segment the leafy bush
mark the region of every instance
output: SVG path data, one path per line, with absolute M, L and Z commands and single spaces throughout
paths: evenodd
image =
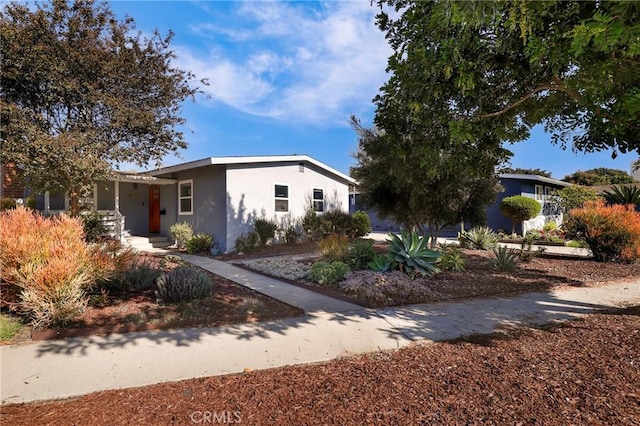
M 369 217 L 367 213 L 359 210 L 354 213 L 352 217 L 352 229 L 353 227 L 352 237 L 362 237 L 370 233 L 372 229 L 371 222 Z
M 213 244 L 213 238 L 211 235 L 200 233 L 191 238 L 186 244 L 187 253 L 193 254 L 198 253 L 209 250 Z
M 421 236 L 415 231 L 409 233 L 403 229 L 400 237 L 389 232 L 389 246 L 388 251 L 392 259 L 399 267 L 401 271 L 413 276 L 418 273 L 431 276 L 439 271 L 435 265 L 440 258 L 440 253 L 434 250 L 428 249 L 428 238 Z
M 93 255 L 83 239 L 84 233 L 81 220 L 63 215 L 47 219 L 36 213 L 20 207 L 0 213 L 0 273 L 1 279 L 11 287 L 3 296 L 3 303 L 28 315 L 34 327 L 44 327 L 67 323 L 84 310 L 87 300 L 85 290 L 96 281 L 96 272 Z M 14 299 L 8 299 L 13 295 Z
M 635 211 L 632 206 L 613 205 L 608 206 L 601 202 L 587 202 L 583 208 L 572 210 L 571 215 L 565 224 L 568 233 L 587 243 L 596 261 L 609 262 L 626 262 L 631 263 L 637 261 L 640 257 L 640 213 Z
M 390 254 L 387 253 L 386 255 L 380 255 L 378 254 L 373 257 L 372 261 L 367 264 L 368 268 L 373 271 L 378 272 L 387 272 L 393 270 L 395 266 Z
M 330 285 L 344 280 L 349 269 L 348 265 L 340 261 L 327 262 L 319 261 L 313 264 L 310 271 L 308 272 L 307 277 L 310 281 L 323 285 Z
M 270 239 L 274 238 L 276 231 L 278 227 L 276 223 L 272 221 L 265 219 L 256 219 L 254 222 L 254 231 L 258 234 L 260 241 L 260 245 L 266 245 Z
M 546 223 L 545 223 L 543 227 L 543 231 L 548 232 L 555 231 L 559 228 L 558 227 L 555 221 L 550 221 Z
M 320 217 L 311 209 L 307 209 L 301 221 L 302 227 L 307 238 L 313 241 L 319 240 L 322 236 L 323 230 L 322 232 Z
M 196 268 L 191 266 L 182 266 L 160 276 L 157 280 L 157 284 L 156 297 L 166 303 L 176 303 L 200 298 L 204 298 L 210 295 L 213 287 L 213 284 L 207 274 Z
M 260 242 L 260 238 L 258 234 L 254 231 L 249 232 L 241 235 L 236 239 L 235 244 L 235 250 L 238 252 L 245 252 L 254 249 L 258 246 Z
M 120 289 L 130 292 L 134 292 L 151 288 L 162 273 L 160 270 L 154 268 L 147 262 L 133 262 L 127 269 L 116 278 Z
M 293 244 L 297 242 L 299 237 L 299 233 L 298 232 L 294 226 L 289 226 L 284 230 L 283 237 L 284 239 L 287 244 Z
M 482 227 L 476 227 L 468 231 L 462 232 L 459 237 L 460 247 L 477 250 L 491 250 L 497 245 L 497 236 L 489 227 L 484 226 Z
M 333 233 L 343 235 L 351 235 L 353 232 L 353 221 L 350 214 L 340 210 L 334 210 L 326 212 L 320 216 L 321 228 L 323 234 L 329 234 Z
M 340 261 L 347 261 L 349 258 L 349 241 L 346 236 L 337 234 L 331 234 L 318 242 L 318 246 L 321 257 L 321 260 L 328 262 L 339 260 Z
M 564 212 L 569 212 L 574 209 L 583 207 L 584 204 L 589 201 L 597 201 L 602 199 L 596 190 L 588 186 L 577 185 L 573 185 L 568 187 L 563 188 L 557 192 L 559 199 L 559 204 Z
M 512 221 L 512 233 L 515 233 L 516 224 L 535 217 L 540 213 L 542 206 L 538 201 L 532 198 L 520 195 L 507 197 L 502 200 L 500 204 L 500 209 L 502 213 Z
M 0 211 L 5 210 L 11 209 L 15 209 L 17 205 L 16 200 L 12 198 L 3 198 L 1 199 L 0 200 Z
M 367 269 L 369 263 L 373 260 L 375 253 L 373 246 L 374 242 L 370 239 L 357 239 L 349 247 L 349 263 L 353 270 Z
M 95 212 L 91 212 L 81 216 L 85 235 L 85 241 L 90 242 L 94 242 L 98 241 L 101 235 L 105 234 L 107 230 L 102 220 L 102 216 Z
M 465 271 L 466 261 L 463 257 L 460 247 L 452 244 L 444 244 L 440 246 L 441 257 L 438 263 L 439 267 L 445 270 L 453 271 L 457 272 L 461 272 Z
M 172 238 L 179 249 L 184 249 L 188 241 L 190 241 L 193 237 L 193 230 L 191 226 L 185 222 L 177 223 L 171 226 L 169 230 Z
M 499 271 L 506 272 L 511 271 L 515 269 L 517 264 L 517 254 L 515 249 L 504 246 L 501 246 L 493 249 L 493 256 L 490 260 L 490 263 L 493 268 Z

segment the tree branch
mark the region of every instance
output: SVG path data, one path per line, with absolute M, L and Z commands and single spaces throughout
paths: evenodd
M 549 84 L 545 84 L 540 86 L 539 86 L 534 89 L 523 97 L 517 101 L 511 104 L 499 111 L 494 112 L 482 115 L 481 117 L 482 119 L 494 117 L 499 116 L 515 108 L 529 99 L 535 94 L 545 90 L 550 90 L 555 88 Z

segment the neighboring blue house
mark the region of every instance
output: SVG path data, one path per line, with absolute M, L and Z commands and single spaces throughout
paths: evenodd
M 521 195 L 533 198 L 540 202 L 542 206 L 541 213 L 535 218 L 516 225 L 516 233 L 521 234 L 525 233 L 531 229 L 541 229 L 546 222 L 555 221 L 559 226 L 562 222 L 562 213 L 558 204 L 555 192 L 565 187 L 571 186 L 572 184 L 554 179 L 536 175 L 524 174 L 499 174 L 499 179 L 504 191 L 498 195 L 495 202 L 487 207 L 487 225 L 495 231 L 502 230 L 510 232 L 512 225 L 511 221 L 500 212 L 500 203 L 504 198 L 517 195 Z

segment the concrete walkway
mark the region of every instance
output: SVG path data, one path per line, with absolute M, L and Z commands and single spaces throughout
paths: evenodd
M 0 401 L 4 404 L 71 397 L 102 390 L 134 387 L 170 381 L 242 372 L 246 369 L 261 369 L 331 360 L 337 357 L 397 348 L 422 340 L 445 340 L 476 333 L 490 333 L 503 324 L 539 324 L 575 318 L 600 309 L 640 304 L 640 282 L 622 283 L 599 288 L 578 288 L 513 296 L 370 310 L 305 291 L 289 284 L 263 277 L 225 263 L 205 258 L 184 256 L 189 260 L 221 275 L 287 302 L 302 307 L 308 312 L 307 316 L 255 324 L 247 324 L 204 329 L 185 329 L 131 333 L 47 341 L 16 347 L 0 347 Z

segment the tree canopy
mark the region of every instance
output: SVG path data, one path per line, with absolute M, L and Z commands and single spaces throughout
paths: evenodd
M 533 169 L 523 168 L 519 168 L 503 167 L 498 170 L 499 173 L 504 174 L 525 174 L 541 176 L 549 178 L 553 178 L 552 177 L 551 173 L 545 170 L 537 168 Z
M 497 2 L 474 2 L 451 0 L 421 1 L 399 0 L 377 0 L 381 10 L 377 21 L 395 51 L 389 63 L 389 70 L 395 73 L 401 68 L 411 67 L 413 86 L 419 100 L 407 106 L 411 109 L 425 105 L 422 101 L 445 97 L 457 126 L 493 126 L 494 134 L 505 142 L 526 139 L 532 126 L 542 124 L 560 146 L 588 152 L 612 149 L 614 154 L 640 150 L 640 1 L 559 1 L 508 0 Z M 387 14 L 385 5 L 396 10 Z M 448 89 L 441 89 L 443 81 L 447 83 Z
M 617 184 L 633 183 L 635 181 L 633 177 L 626 172 L 621 170 L 606 168 L 596 168 L 585 171 L 577 171 L 570 175 L 565 176 L 562 180 L 568 182 L 580 185 L 589 186 L 612 185 Z
M 64 0 L 54 0 L 51 4 L 32 8 L 16 3 L 7 4 L 0 14 L 1 54 L 2 63 L 1 76 L 2 161 L 13 164 L 30 179 L 30 185 L 39 190 L 70 190 L 75 196 L 92 181 L 106 178 L 122 161 L 142 166 L 152 162 L 158 162 L 166 155 L 186 147 L 183 135 L 176 127 L 185 122 L 180 115 L 181 102 L 197 93 L 192 73 L 175 68 L 171 63 L 174 55 L 169 47 L 173 34 L 162 36 L 156 31 L 148 38 L 136 30 L 132 17 L 119 22 L 107 5 L 81 0 L 70 3 Z

